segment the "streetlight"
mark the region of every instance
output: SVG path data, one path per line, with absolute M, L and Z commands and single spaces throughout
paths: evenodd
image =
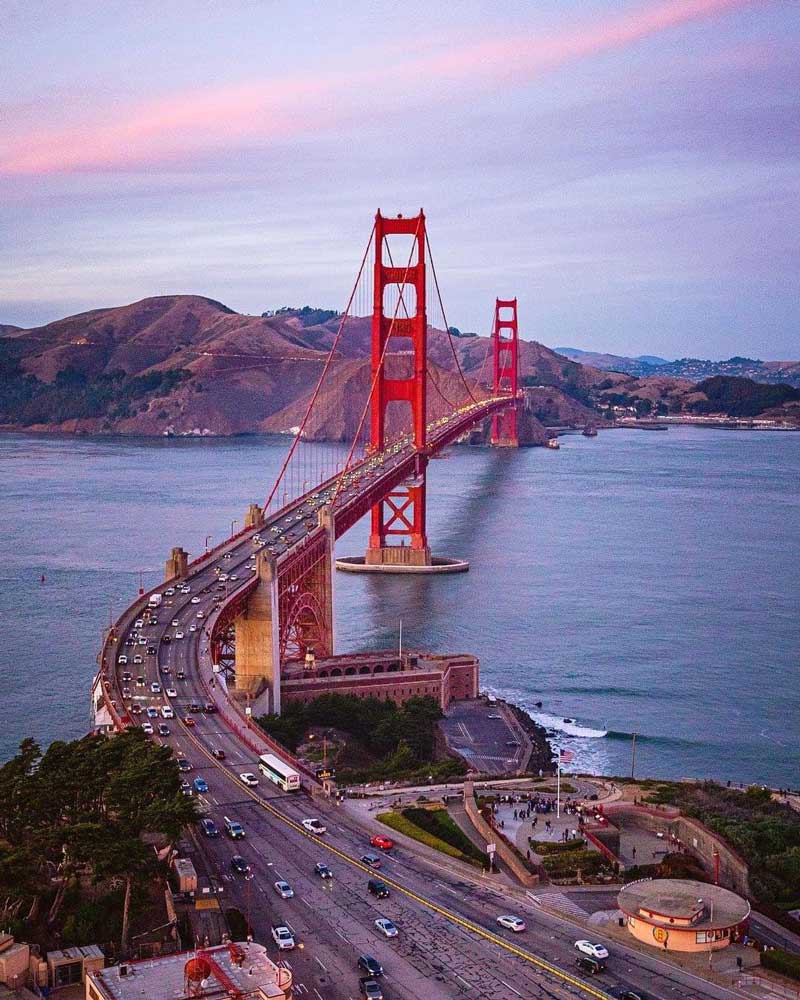
M 208 552 L 209 548 L 209 543 L 212 539 L 212 535 L 209 535 L 205 536 L 205 551 Z
M 233 536 L 235 532 L 235 526 L 239 523 L 239 519 L 233 519 L 231 523 L 231 536 Z

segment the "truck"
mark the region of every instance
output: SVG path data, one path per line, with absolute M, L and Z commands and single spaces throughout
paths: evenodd
M 161 593 L 154 593 L 149 597 L 148 606 L 151 608 L 157 608 L 161 605 L 163 598 Z

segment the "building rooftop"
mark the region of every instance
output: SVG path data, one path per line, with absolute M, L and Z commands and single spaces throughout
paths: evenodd
M 291 984 L 291 973 L 271 961 L 264 946 L 251 942 L 241 942 L 231 945 L 223 945 L 196 952 L 186 952 L 118 965 L 91 974 L 91 981 L 105 1000 L 182 1000 L 186 998 L 202 998 L 206 1000 L 221 1000 L 230 996 L 231 989 L 237 989 L 250 1000 L 270 1000 L 284 997 Z M 203 965 L 203 957 L 210 960 L 208 967 Z
M 671 926 L 671 921 L 689 922 L 690 929 L 721 929 L 736 926 L 750 915 L 750 903 L 735 893 L 722 887 L 690 880 L 672 879 L 648 879 L 632 883 L 621 890 L 618 896 L 618 903 L 621 910 L 629 915 L 641 918 L 651 923 Z

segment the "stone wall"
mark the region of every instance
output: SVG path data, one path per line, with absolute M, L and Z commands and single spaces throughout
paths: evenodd
M 513 848 L 504 841 L 499 831 L 493 829 L 482 816 L 475 800 L 473 782 L 464 782 L 464 807 L 470 821 L 478 833 L 488 843 L 495 843 L 497 854 L 517 879 L 523 886 L 530 887 L 537 885 L 539 881 L 538 875 L 531 873 Z

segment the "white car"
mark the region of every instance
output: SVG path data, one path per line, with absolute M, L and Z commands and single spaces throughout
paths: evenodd
M 259 782 L 258 778 L 254 774 L 250 772 L 246 772 L 239 775 L 240 779 L 243 783 L 249 787 L 254 787 L 258 786 Z
M 389 918 L 379 918 L 374 921 L 375 927 L 389 939 L 398 935 L 398 931 L 396 926 Z
M 609 953 L 606 947 L 600 944 L 594 943 L 584 939 L 574 942 L 574 947 L 579 951 L 593 958 L 603 960 L 609 958 Z
M 178 694 L 175 688 L 170 687 L 166 689 L 166 693 L 167 697 L 172 698 L 177 698 Z
M 148 720 L 141 725 L 142 730 L 148 735 L 153 735 L 154 731 L 152 725 Z
M 190 603 L 193 604 L 198 604 L 201 602 L 200 601 L 199 597 L 195 596 L 193 598 L 192 596 Z
M 194 633 L 197 629 L 197 625 L 193 623 L 189 625 L 189 631 Z
M 162 705 L 161 710 L 161 714 L 162 718 L 166 719 L 170 719 L 174 718 L 174 711 L 172 707 L 167 705 Z
M 204 613 L 202 610 L 197 612 L 196 616 L 199 620 L 204 618 Z
M 171 622 L 171 626 L 176 628 L 180 624 L 178 619 L 173 619 Z
M 278 946 L 279 950 L 290 950 L 295 948 L 295 941 L 292 932 L 284 925 L 272 926 L 271 932 L 273 939 Z
M 521 917 L 510 915 L 502 915 L 497 918 L 497 923 L 501 926 L 514 932 L 519 933 L 525 931 L 526 927 L 525 921 Z
M 182 631 L 177 631 L 174 637 L 176 640 L 180 640 L 184 639 L 184 632 Z
M 156 694 L 160 694 L 162 691 L 161 683 L 157 682 L 152 682 L 150 686 L 151 693 Z
M 292 898 L 294 894 L 293 890 L 287 882 L 281 880 L 274 883 L 274 889 L 282 899 Z
M 127 665 L 128 663 L 128 659 L 127 655 L 123 654 L 121 655 L 120 655 L 118 659 L 118 663 L 121 665 Z
M 139 619 L 135 621 L 135 628 L 138 629 L 142 628 L 144 624 L 143 619 Z
M 327 828 L 323 825 L 319 819 L 312 818 L 302 820 L 302 825 L 307 831 L 316 835 L 321 835 L 327 833 Z

